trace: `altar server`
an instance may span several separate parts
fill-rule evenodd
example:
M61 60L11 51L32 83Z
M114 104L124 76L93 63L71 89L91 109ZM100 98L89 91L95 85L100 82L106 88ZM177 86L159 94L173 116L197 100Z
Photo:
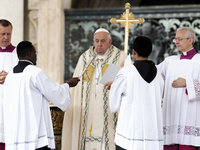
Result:
M118 73L111 87L109 99L110 109L113 114L119 110L120 110L115 137L116 150L163 150L163 141L162 118L162 114L161 105L164 83L162 77L160 73L153 62L147 59L152 51L152 43L150 39L146 37L142 36L138 36L134 41L132 46L133 48L133 57L135 61L133 65L122 68Z
M4 83L4 98L3 102L4 116L5 140L6 146L6 150L46 150L55 149L55 145L53 129L50 111L49 102L60 108L61 110L66 111L69 106L71 102L71 98L69 88L77 85L79 78L74 78L70 79L68 83L65 83L61 85L53 83L48 77L45 72L41 69L35 66L37 58L37 52L31 42L25 41L21 41L17 46L17 53L19 60L18 65L13 68L13 71L8 74Z

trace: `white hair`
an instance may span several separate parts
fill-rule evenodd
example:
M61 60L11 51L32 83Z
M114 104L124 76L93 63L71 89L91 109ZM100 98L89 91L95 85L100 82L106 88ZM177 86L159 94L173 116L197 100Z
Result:
M196 36L195 32L192 28L188 27L181 27L177 29L177 32L182 30L186 30L187 31L185 36L187 37L185 38L193 38L194 42L193 40L193 45L196 40Z

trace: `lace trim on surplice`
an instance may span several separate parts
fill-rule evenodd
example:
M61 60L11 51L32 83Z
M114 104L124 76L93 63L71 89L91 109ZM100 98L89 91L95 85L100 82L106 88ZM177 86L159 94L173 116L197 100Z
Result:
M178 134L191 135L196 136L200 136L200 127L187 126L183 126L179 125L177 126L164 126L163 129L163 134L165 135L174 133Z
M200 97L200 82L196 79L193 80L195 91L196 97Z

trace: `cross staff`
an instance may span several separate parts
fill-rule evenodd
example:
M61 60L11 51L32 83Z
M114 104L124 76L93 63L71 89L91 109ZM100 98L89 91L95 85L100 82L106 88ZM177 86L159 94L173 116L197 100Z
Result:
M121 23L121 27L125 27L125 38L124 51L127 55L128 53L128 45L129 29L130 27L134 25L133 24L137 22L140 23L144 23L145 21L145 19L143 18L135 19L133 15L133 13L129 13L130 5L131 7L130 3L126 3L125 6L126 12L125 12L122 14L120 19L112 18L110 20L111 23L113 24L117 22Z

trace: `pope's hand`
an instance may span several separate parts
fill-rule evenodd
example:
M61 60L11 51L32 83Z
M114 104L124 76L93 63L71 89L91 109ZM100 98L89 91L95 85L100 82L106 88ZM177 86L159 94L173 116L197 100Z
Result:
M124 61L123 61L120 66L123 67L124 67Z
M108 90L110 90L111 86L113 82L114 81L111 81L107 83L106 82L105 87L107 87Z

